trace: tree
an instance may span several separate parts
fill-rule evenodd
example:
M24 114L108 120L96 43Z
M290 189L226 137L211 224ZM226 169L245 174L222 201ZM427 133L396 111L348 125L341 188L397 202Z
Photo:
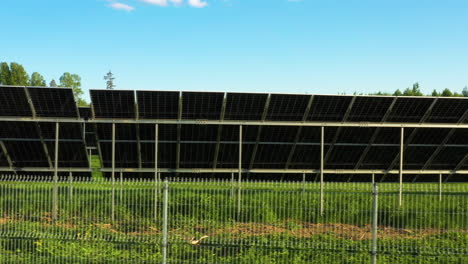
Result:
M412 95L415 96L423 96L423 94L420 90L420 87L418 82L417 82L413 84L412 91Z
M33 72L31 76L30 83L31 86L46 86L46 82L43 77L42 75L37 72Z
M29 85L29 77L23 66L17 63L13 62L11 63L10 64L10 84L12 85L16 85L25 86Z
M58 86L55 80L53 79L52 79L49 85L49 87L58 87Z
M402 92L398 89L392 94L395 96L402 96L403 95Z
M462 91L462 95L465 97L468 97L468 87L466 86L465 86Z
M438 90L434 89L431 95L432 96L440 96L440 94L436 91Z
M7 85L11 84L10 83L10 80L11 74L9 66L7 62L2 62L0 65L0 84Z
M442 91L441 96L452 97L453 95L452 91L451 91L447 88L446 88Z
M60 87L67 87L72 88L74 96L76 101L79 106L85 106L88 104L82 98L83 92L81 88L81 78L80 76L76 74L72 74L68 72L65 72L60 78Z
M109 71L104 77L104 80L106 80L106 88L109 89L114 89L115 87L114 83L113 82L115 78L110 70Z

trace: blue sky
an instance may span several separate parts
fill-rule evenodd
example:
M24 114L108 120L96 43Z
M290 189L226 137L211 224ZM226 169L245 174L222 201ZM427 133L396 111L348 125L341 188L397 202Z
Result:
M383 91L393 91L398 88L402 89L419 80L424 92L448 88L460 91L468 82L468 1L394 0L305 0L299 1L277 0L84 0L1 0L0 15L3 22L0 45L0 61L15 61L24 65L29 72L38 71L48 79L57 78L65 71L81 75L84 89L105 88L103 76L110 68L115 74L117 89L139 89L318 93L343 93Z

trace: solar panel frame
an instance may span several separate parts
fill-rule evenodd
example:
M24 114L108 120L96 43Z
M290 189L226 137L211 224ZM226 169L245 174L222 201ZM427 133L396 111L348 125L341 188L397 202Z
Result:
M381 121L391 104L394 99L393 97L364 97L356 96L355 100L352 107L347 120L353 122L377 122Z
M139 118L144 119L178 119L179 107L179 102L180 92L172 91L136 91L137 95L137 101L139 114Z
M135 96L134 91L124 90L90 90L91 100L92 105L94 112L96 118L136 118L135 105Z
M33 103L35 111L37 117L78 117L78 109L74 98L73 91L71 88L27 87L27 89Z
M23 117L32 117L32 112L25 92L24 87L10 86L4 86L0 85L0 116L7 116L16 117L14 116Z
M216 92L182 92L182 119L210 120L219 120L221 115L221 110L224 98L224 93Z
M273 121L299 121L303 120L304 115L312 95L283 94L271 94L270 99L266 120Z
M348 108L348 107L352 100L352 96L337 96L319 95L315 95L314 98L309 115L307 119L309 121L328 121L332 122L335 121L342 121L344 115Z
M226 105L224 117L225 120L261 120L265 107L266 102L269 94L240 93L227 93L226 98Z

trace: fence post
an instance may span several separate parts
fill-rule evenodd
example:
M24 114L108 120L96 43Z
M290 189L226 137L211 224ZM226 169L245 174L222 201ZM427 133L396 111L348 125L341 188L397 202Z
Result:
M372 214L373 212L372 219L372 241L371 258L371 262L372 264L376 264L377 262L377 239L378 219L378 188L377 183L373 183L373 189L372 193L373 197L373 205Z
M69 173L69 197L70 203L73 195L73 187L72 185L73 177L71 170Z
M439 201L442 201L442 174L439 174Z
M162 264L166 264L167 260L167 256L168 238L168 190L169 188L167 178L164 182L163 193L163 216L162 237Z
M52 218L55 222L56 221L58 217L58 161L59 141L59 124L60 123L56 122L55 139L55 150L54 157L55 155L54 162L54 174L53 181L54 179L53 194L53 203Z
M234 173L231 173L231 191L230 196L231 194L231 199L233 199L234 195Z

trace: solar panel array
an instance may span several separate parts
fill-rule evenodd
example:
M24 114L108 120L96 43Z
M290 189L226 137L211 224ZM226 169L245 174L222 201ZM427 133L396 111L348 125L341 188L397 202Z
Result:
M0 140L4 147L0 155L0 167L12 167L18 170L25 168L50 168L54 167L55 141L55 123L45 122L25 122L17 121L0 121ZM0 91L0 116L13 117L36 117L79 118L79 113L74 98L72 90L67 88L18 87L14 86L1 86ZM89 164L82 132L82 123L60 123L58 167L65 168L88 168ZM8 161L7 155L11 160L11 165Z
M241 93L113 90L91 90L91 107L76 107L71 89L1 86L0 91L0 116L13 117L44 117L96 119L228 120L255 121L379 122L444 123L466 123L468 114L468 99L461 98L365 96ZM170 124L159 124L158 164L159 168L238 168L239 146L239 125ZM244 125L242 129L242 167L246 169L320 169L320 127ZM399 169L400 128L374 128L364 127L326 127L324 141L325 169ZM468 169L463 161L468 153L468 140L464 129L420 128L405 128L404 168L413 170L428 169ZM13 167L51 167L54 155L55 123L37 122L22 122L18 120L0 122L0 135L2 147L0 154L0 167L10 167L9 155ZM112 167L112 123L87 123L60 123L59 167L89 168L86 147L96 147L105 168ZM116 123L115 168L154 168L155 125L148 123L142 124Z
M468 112L468 99L443 98L358 96L306 95L278 94L194 92L142 91L119 91L91 90L96 117L122 118L127 117L145 119L218 120L277 121L384 122L411 122L454 123L463 122ZM178 125L159 125L159 168L238 168L238 150L239 127L231 125ZM267 169L318 169L320 162L320 127L292 127L243 125L242 168ZM400 128L325 127L326 169L398 169L400 133ZM416 129L406 128L405 133L405 169L454 169L468 152L468 142L459 129ZM116 124L117 152L116 167L154 168L154 126L150 124L138 125ZM111 166L111 140L110 125L99 124L98 135L100 142L105 167ZM450 132L450 140L443 142ZM115 111L114 105L118 105L119 111ZM128 105L122 106L123 101Z

